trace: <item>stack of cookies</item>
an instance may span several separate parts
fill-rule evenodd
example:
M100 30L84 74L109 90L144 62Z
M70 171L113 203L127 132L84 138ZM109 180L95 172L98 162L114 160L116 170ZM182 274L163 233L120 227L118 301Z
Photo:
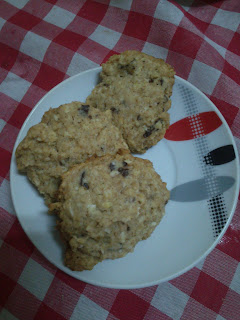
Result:
M170 98L174 81L174 70L163 61L136 51L127 51L119 55L114 55L102 66L101 81L94 89L85 103L73 102L48 111L44 115L41 122L30 129L26 137L19 145L16 151L17 164L19 171L26 173L29 179L44 197L46 203L52 212L58 215L58 227L67 246L65 257L65 265L76 271L91 270L99 261L122 257L132 250L140 240L148 238L159 223L164 214L165 206L169 198L169 192L159 176L154 170L151 161L136 158L129 152L142 153L162 139L169 125L169 116L167 112L171 104Z

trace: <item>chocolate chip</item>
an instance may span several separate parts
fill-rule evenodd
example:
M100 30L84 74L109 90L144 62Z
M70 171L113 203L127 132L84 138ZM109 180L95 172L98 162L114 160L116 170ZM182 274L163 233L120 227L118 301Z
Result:
M83 187L88 190L89 188L89 186L86 182L85 184L84 182Z
M123 166L127 166L129 164L127 162L123 161L122 164L123 162Z
M162 86L164 82L163 78L162 80L161 78L159 81L161 85Z
M119 169L118 167L118 170L121 174L124 178L125 177L129 175L129 170L125 168L120 167Z
M85 182L84 183L85 175L85 171L84 171L81 176L80 183L80 185L84 187L84 188L88 190L89 189L89 185Z
M143 135L144 138L146 138L150 136L153 132L155 130L155 126L151 125L153 126L151 126L147 129Z
M109 165L110 171L116 170L115 169L115 165L111 162Z
M139 114L137 117L138 122L140 120L142 120L141 116Z
M81 186L83 186L83 180L85 176L85 171L84 171L81 176L80 183Z
M153 83L154 81L151 77L149 80L149 83Z
M168 199L165 203L165 205L168 203Z
M130 231L130 227L128 225L127 227L127 231Z
M91 115L87 116L90 118L88 119L92 119L92 116Z
M114 107L110 107L112 108L110 110L114 113L118 113L120 111Z
M89 105L83 105L78 109L81 114L88 114L89 110Z

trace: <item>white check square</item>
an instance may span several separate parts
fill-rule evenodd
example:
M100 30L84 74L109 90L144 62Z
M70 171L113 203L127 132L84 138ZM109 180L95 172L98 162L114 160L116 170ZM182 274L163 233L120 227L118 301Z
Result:
M106 320L108 316L108 311L107 311L97 304L91 300L87 298L84 294L82 294L76 306L70 319L71 320L80 320L78 319L90 320L94 319L101 320Z
M30 258L27 263L18 281L19 284L29 291L39 299L42 301L44 298L47 292L54 277L50 272L41 266L41 265Z
M30 0L16 0L18 1L14 0L5 0L5 1L18 8L18 9L22 9L29 1Z
M19 50L24 53L42 62L45 54L49 45L50 45L51 41L36 34L30 31L29 31L24 38L21 45Z
M235 272L235 274L230 285L230 288L236 292L240 295L240 263L239 263L237 268Z
M132 1L133 0L111 0L110 2L110 6L117 7L125 10L129 10L131 9Z
M180 319L182 315L189 298L190 297L175 287L171 284L167 282L166 283L160 284L157 289L153 298L151 304L159 310L175 320L176 320Z
M72 76L76 74L84 71L90 69L94 68L99 66L99 65L85 57L77 53L75 53L68 68L67 73L68 75Z
M120 38L121 37L121 33L115 31L99 25L96 29L90 36L89 38L94 41L110 49L112 49L116 44Z
M159 19L162 20L167 21L173 24L178 26L184 15L182 11L175 6L174 4L169 2L165 0L163 0L158 3L154 16L154 17Z
M239 26L240 20L240 13L236 12L221 10L223 9L218 9L211 23L233 31L236 31Z
M197 87L202 91L207 94L212 94L213 91L216 85L221 74L222 73L218 70L203 63L196 60L193 63L192 68L190 74L188 78L188 81Z
M75 16L74 14L66 10L56 6L54 6L44 19L46 21L59 27L64 29L74 20Z
M5 19L4 21L4 19L0 17L0 30L1 30L6 21Z
M10 190L10 184L8 180L7 181L5 178L0 187L0 199L2 200L1 203L2 208L4 209L11 214L16 215L15 210L13 206Z
M0 84L0 92L1 92L7 95L17 101L20 102L27 91L31 85L32 84L25 80L11 72L10 71L4 81Z
M151 55L157 58L162 58L160 59L166 60L168 54L168 50L165 48L152 44L148 42L146 42L142 51L147 54Z

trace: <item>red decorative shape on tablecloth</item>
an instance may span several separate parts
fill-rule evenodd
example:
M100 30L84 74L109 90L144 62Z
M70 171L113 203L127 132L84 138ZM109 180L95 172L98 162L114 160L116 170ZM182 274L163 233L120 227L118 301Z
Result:
M191 295L192 299L193 298L208 308L218 313L221 307L223 300L225 297L227 293L228 289L229 288L217 280L207 274L203 272L201 272Z
M165 135L166 140L179 141L191 140L198 137L203 136L217 129L222 123L222 122L216 113L212 111L208 112L200 113L199 114L182 119L172 124L168 129Z

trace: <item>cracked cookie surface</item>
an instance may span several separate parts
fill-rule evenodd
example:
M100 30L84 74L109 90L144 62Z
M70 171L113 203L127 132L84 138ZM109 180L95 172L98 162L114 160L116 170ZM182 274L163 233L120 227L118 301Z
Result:
M113 55L106 63L102 65L102 71L100 75L102 81L95 87L87 99L87 103L102 110L111 110L113 115L113 120L115 124L121 131L132 153L142 153L162 139L169 125L169 116L168 111L171 105L170 97L172 93L172 89L174 82L174 72L173 68L162 60L137 51L126 51L118 55Z
M159 223L164 214L166 204L169 198L169 192L159 176L154 170L150 161L137 158L128 153L121 152L121 154L111 155L90 159L84 163L76 166L63 175L63 180L59 189L59 201L51 205L50 209L56 212L59 217L59 229L67 245L64 264L73 270L81 271L86 269L90 270L99 262L105 259L113 259L125 256L129 252L133 251L136 244L141 240L148 238Z
M93 155L102 156L106 154L114 154L120 149L128 149L119 130L112 122L112 116L110 111L103 112L80 102L72 102L50 110L45 113L40 123L30 128L26 136L17 148L16 153L17 166L20 171L26 173L29 179L37 188L42 195L43 193L46 203L48 204L56 200L56 193L61 181L61 175L74 165L78 164L83 162Z

